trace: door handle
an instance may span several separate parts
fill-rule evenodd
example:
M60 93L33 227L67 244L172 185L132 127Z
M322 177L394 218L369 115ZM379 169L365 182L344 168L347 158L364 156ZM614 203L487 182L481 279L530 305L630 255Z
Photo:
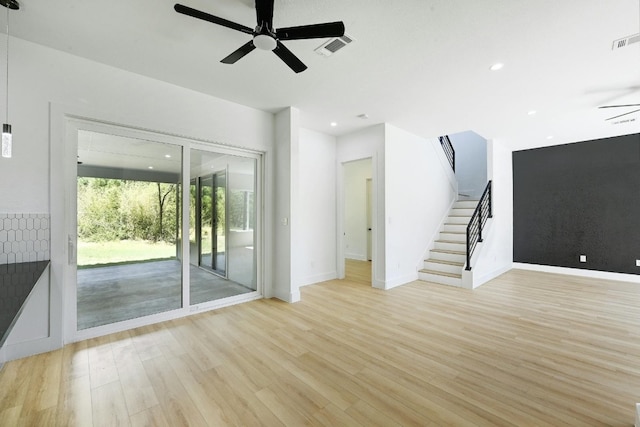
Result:
M68 264L71 265L74 263L75 255L75 247L74 242L72 236L68 236Z

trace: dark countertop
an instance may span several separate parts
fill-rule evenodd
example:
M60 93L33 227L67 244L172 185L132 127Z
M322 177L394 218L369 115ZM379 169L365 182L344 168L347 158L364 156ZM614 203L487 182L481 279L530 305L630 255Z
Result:
M49 263L48 259L47 261L41 261L0 265L0 347L3 345L11 329L27 298Z

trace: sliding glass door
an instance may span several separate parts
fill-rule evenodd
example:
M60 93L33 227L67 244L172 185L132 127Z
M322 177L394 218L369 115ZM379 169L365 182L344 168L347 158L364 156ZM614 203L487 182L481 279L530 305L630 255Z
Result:
M198 262L192 262L191 277L191 305L218 299L256 291L256 257L254 248L256 232L255 228L256 218L255 190L256 186L256 159L195 149L191 149L191 195L195 197L191 202L191 216L193 223L191 248L198 248Z
M71 334L85 338L171 318L198 310L208 309L258 298L259 268L259 183L261 155L164 135L78 120L69 122L68 138L76 138L77 150L72 151L78 172L71 175L66 192L70 195L70 215L67 221L69 260L63 271L69 282L68 305L75 308L65 321ZM183 242L183 233L188 233L188 244Z

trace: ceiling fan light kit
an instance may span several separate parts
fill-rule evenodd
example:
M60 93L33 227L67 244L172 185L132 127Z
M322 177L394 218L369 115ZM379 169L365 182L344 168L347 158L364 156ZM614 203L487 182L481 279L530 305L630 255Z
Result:
M257 23L255 29L203 12L181 4L175 4L174 10L179 13L252 35L253 39L220 61L226 64L233 64L245 56L256 48L267 51L272 51L296 73L300 73L307 68L281 41L335 37L343 37L346 28L341 21L281 28L277 30L273 28L273 20L274 0L256 0L255 4Z
M275 39L268 35L259 34L255 36L253 40L253 44L259 49L267 51L273 51L277 47L277 43Z

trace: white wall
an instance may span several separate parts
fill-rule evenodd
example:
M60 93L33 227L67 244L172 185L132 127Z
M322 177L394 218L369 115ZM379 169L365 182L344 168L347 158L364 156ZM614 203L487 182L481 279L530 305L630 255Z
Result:
M367 261L367 208L366 185L367 179L372 179L372 158L365 159L344 163L344 168L345 216L345 230L344 234L345 246L345 257L351 259Z
M299 111L294 108L288 108L276 114L275 121L275 201L274 234L274 262L274 296L287 302L296 302L300 300L299 286L296 282L293 269L296 263L300 262L300 255L293 250L293 240L301 226L298 213L299 207L298 194L299 190L297 179L299 172Z
M479 135L471 131L467 131L450 135L449 136L455 151L455 173L458 183L458 190L461 195L468 195L470 199L479 200L487 184L487 141Z
M299 148L298 191L299 205L296 234L293 238L292 251L298 255L298 262L293 266L295 280L299 286L335 279L337 275L336 241L337 237L336 222L336 137L301 128L299 132Z
M437 234L441 225L457 195L457 189L451 168L437 138L427 139L417 136L391 125L386 125L385 168L386 260L386 274L385 285L387 289L418 279L417 267L421 265L426 251Z
M496 277L512 268L513 260L513 197L512 174L512 150L504 144L495 140L489 140L487 144L488 161L487 165L489 178L492 182L492 208L493 218L488 221L486 230L483 234L483 242L477 245L471 264L472 268L471 272L463 271L463 280L465 287L474 288L479 286Z
M273 242L274 128L274 115L111 67L18 39L11 39L11 46L9 120L13 127L14 143L12 159L0 159L0 212L51 212L51 251L52 255L51 276L51 332L53 345L62 345L61 331L64 287L61 272L67 256L65 228L65 214L68 210L65 200L49 196L50 181L54 192L61 194L64 189L64 159L67 143L65 139L65 114L75 114L112 123L261 151L265 154L265 220L264 238L267 243ZM265 292L269 295L272 282L273 252L267 249L264 267ZM4 102L0 105L0 114L5 115ZM53 155L50 170L49 149Z
M385 178L384 149L385 139L385 124L378 124L337 138L337 155L336 159L338 170L338 221L337 225L338 233L338 276L344 278L344 261L345 203L345 194L343 170L344 163L367 158L372 158L372 187L373 199L372 238L373 242L372 265L372 283L374 287L385 289L385 224L384 220L385 214L385 190L384 186Z
M49 111L51 103L91 112L95 117L125 125L268 152L273 145L273 115L267 113L84 59L22 40L11 38L9 120L13 127L14 143L12 160L2 159L0 170L0 190L3 212L48 212L49 159ZM0 106L0 114L5 117L4 101ZM16 181L21 182L17 190ZM58 169L51 173L61 173Z

